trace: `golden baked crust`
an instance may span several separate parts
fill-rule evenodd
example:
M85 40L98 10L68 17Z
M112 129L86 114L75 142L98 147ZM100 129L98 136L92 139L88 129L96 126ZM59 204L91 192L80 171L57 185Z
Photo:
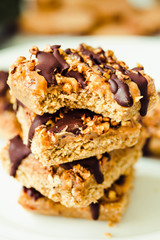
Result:
M157 100L157 96L154 84L153 79L146 75L142 67L138 65L138 68L132 70L123 62L117 60L112 51L108 51L104 52L101 48L93 48L82 44L76 49L70 49L68 52L63 50L56 45L52 46L47 46L43 53L37 47L33 47L31 50L32 55L43 54L51 54L55 49L63 60L64 65L61 69L65 71L56 70L59 68L47 68L47 74L54 74L54 81L47 79L46 74L41 75L41 66L43 69L43 60L38 57L32 60L28 60L24 57L19 57L15 63L10 68L8 83L11 89L11 93L27 107L37 114L41 115L46 112L53 113L62 107L67 106L70 108L83 108L88 109L96 113L101 114L105 117L109 117L118 122L122 120L127 120L132 118L139 113L146 104L146 108L143 114L145 114L147 109L147 103L149 100L149 105L148 110L152 109ZM140 89L133 79L134 77L138 78L139 83L145 82L145 86ZM115 85L115 81L119 81L117 87L111 90L111 83ZM145 87L147 95L141 94ZM78 78L74 73L78 73ZM116 80L113 80L113 75ZM47 60L45 60L46 65Z
M87 206L91 203L102 197L104 189L110 187L113 182L121 176L119 175L125 174L128 169L136 162L141 155L141 149L144 142L143 137L140 137L139 143L135 146L131 148L127 148L123 150L116 150L109 153L110 157L109 159L107 155L101 156L97 156L97 160L99 161L99 170L103 175L104 179L98 183L95 175L89 170L81 165L79 160L78 165L74 164L72 167L67 167L62 165L54 166L51 168L44 167L39 161L34 158L33 154L31 154L22 161L17 170L15 178L28 188L31 187L35 188L38 191L45 196L68 207L81 207ZM2 164L7 173L10 173L12 167L9 155L9 142L6 147L2 150L1 154L1 158ZM96 166L96 172L98 169Z
M100 220L110 221L114 222L118 222L122 219L121 218L125 211L128 204L130 195L130 191L132 187L133 181L133 170L129 171L128 175L123 175L124 182L119 183L117 182L113 183L111 187L108 189L104 191L104 194L102 198L98 200L99 209L99 213L97 219ZM93 219L90 207L80 208L74 208L72 207L68 208L57 202L53 202L53 201L43 196L41 196L37 199L34 200L34 195L30 197L27 193L22 190L19 197L18 202L24 209L33 213L44 214L42 215L59 216L76 218Z
M31 150L35 157L39 159L43 163L41 164L48 166L68 162L85 158L93 156L114 150L119 149L123 149L127 147L130 147L136 144L141 131L141 125L137 122L133 120L131 121L122 122L118 125L116 122L112 122L109 118L103 118L98 115L92 119L83 117L84 120L88 127L83 130L81 128L81 134L75 134L72 132L67 132L67 130L61 130L60 132L55 133L49 132L49 125L45 124L40 125L35 129L33 137L30 141L31 141ZM28 145L28 140L29 132L35 118L35 114L25 107L19 106L17 113L17 118L21 125L23 132L23 142ZM50 125L55 124L50 120L49 120ZM71 119L69 119L67 124L70 124ZM66 129L67 125L64 125L64 129Z

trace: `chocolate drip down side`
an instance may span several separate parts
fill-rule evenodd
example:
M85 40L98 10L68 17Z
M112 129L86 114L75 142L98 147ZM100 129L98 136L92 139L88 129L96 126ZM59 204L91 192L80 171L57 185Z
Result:
M43 195L39 192L33 188L27 188L23 186L23 190L26 194L27 193L28 196L33 198L35 202L37 199L38 201L38 199L43 197Z
M141 106L140 112L141 116L145 116L147 113L148 106L149 102L148 95L148 82L144 76L138 71L143 70L143 68L142 67L138 67L131 69L133 70L137 72L138 73L131 72L131 71L124 68L119 65L119 70L124 74L130 78L131 80L132 81L136 83L140 91L140 92L143 97L141 100L140 98Z
M89 205L91 213L91 215L93 220L98 220L99 216L100 208L100 206L98 202L96 203L92 203Z
M146 79L140 72L134 73L127 70L126 73L131 79L132 81L136 83L139 89L141 94L143 97L141 100L140 98L141 106L140 112L141 116L145 116L147 112L149 102L148 95L148 83Z
M115 181L115 185L116 184L120 186L124 185L124 184L126 180L126 175L122 175Z
M143 156L145 156L146 157L151 155L149 147L149 145L151 138L150 137L146 139L145 145L144 145L142 150L143 154Z
M7 90L9 89L9 86L7 85L8 73L9 72L1 71L0 72L0 97L5 95Z
M129 91L129 89L128 85L121 80L117 78L117 77L114 73L111 77L108 82L109 82L111 91L114 95L114 98L119 105L126 107L131 107L133 104L133 99Z
M66 170L69 170L73 168L73 166L80 164L83 167L89 170L94 176L94 177L98 184L100 184L104 181L104 177L102 171L101 173L99 162L97 158L95 157L90 157L90 158L79 160L77 160L72 162L61 164L59 165Z
M9 153L9 154L11 165L10 175L14 177L16 176L16 172L23 159L27 157L31 152L29 148L25 145L23 143L19 135L16 136L10 140Z

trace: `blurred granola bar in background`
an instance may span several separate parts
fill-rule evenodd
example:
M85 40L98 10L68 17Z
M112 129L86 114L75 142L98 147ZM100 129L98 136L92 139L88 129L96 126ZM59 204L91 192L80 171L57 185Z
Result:
M103 35L107 34L116 35L116 34L121 35L125 34L134 35L151 35L159 33L160 27L160 0L145 0L141 1L125 0L87 0L89 1L81 0L34 0L30 1L26 0L24 3L24 11L22 11L19 21L21 31L26 33L43 34L67 34L80 35L84 34L97 35Z

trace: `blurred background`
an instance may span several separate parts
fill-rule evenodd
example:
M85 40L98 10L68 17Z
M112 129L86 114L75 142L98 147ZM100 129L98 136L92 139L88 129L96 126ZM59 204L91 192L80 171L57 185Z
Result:
M0 0L0 48L12 45L14 39L26 39L37 36L60 35L131 35L156 36L160 34L160 0Z

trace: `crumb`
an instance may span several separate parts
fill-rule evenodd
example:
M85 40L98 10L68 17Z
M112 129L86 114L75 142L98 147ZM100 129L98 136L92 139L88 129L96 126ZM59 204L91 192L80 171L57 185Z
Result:
M113 238L112 237L111 233L105 233L104 235L109 239Z
M114 227L115 225L115 223L111 221L109 221L108 224L109 227Z

